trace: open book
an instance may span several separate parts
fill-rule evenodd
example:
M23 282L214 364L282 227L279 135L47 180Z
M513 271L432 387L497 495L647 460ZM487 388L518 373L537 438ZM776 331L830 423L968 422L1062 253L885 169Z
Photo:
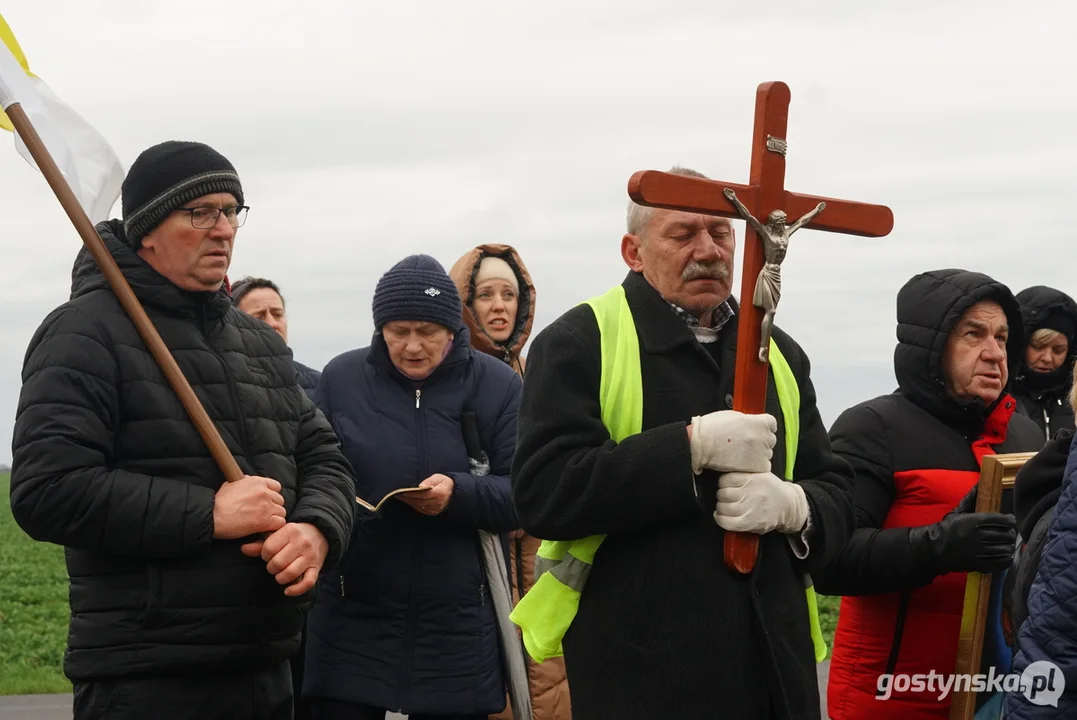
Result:
M429 490L429 487L404 487L392 491L383 497L376 505L372 505L356 495L357 503L374 512L377 512L387 500L398 494L412 492Z

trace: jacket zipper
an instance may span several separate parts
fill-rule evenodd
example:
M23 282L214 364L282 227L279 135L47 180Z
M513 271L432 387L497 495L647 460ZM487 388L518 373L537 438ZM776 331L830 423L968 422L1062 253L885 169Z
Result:
M244 454L247 458L251 457L248 438L244 420L240 411L240 404L239 397L234 378L228 369L225 359L211 343L211 348L221 363L224 372L235 417L239 442Z
M214 349L224 368L234 411L236 416L236 424L239 437L239 441L245 455L249 458L253 455L250 450L249 440L245 423L240 410L240 404L238 391L236 387L235 380L227 368L226 360Z
M352 557L346 565L342 562L338 564L340 587L340 594L342 598L345 598L345 574L354 562L354 557Z
M398 708L403 708L410 688L409 678L413 659L412 643L417 614L414 579L409 588L408 615L405 633L405 644L408 650L403 656L397 702ZM416 388L415 393L416 427L417 456L419 464L417 468L419 477L415 480L416 484L425 478L426 442L426 431L425 420L421 403L421 389ZM412 549L413 557L412 561L413 579L421 564L422 556L421 547Z
M911 598L911 592L902 592L899 598L899 603L895 623L894 633L890 650L885 670L885 674L892 675L897 665L900 649L902 643L904 627L909 605Z
M237 428L238 441L245 457L250 461L251 454L245 423L241 411L241 406L234 378L227 365L226 360L209 338L206 325L205 307L201 311L202 329L203 335L210 348L221 364L225 377Z

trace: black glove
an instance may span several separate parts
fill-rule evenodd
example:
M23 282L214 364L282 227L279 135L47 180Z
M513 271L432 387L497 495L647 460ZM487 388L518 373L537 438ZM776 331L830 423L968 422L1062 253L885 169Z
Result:
M1014 515L998 513L964 513L955 511L947 515L940 522L926 526L911 528L909 538L914 554L922 566L937 574L952 572L976 572L989 573L1009 568L1015 551L1017 533Z
M970 490L959 503L951 512L960 514L971 513L975 511L978 494L978 484L974 484Z

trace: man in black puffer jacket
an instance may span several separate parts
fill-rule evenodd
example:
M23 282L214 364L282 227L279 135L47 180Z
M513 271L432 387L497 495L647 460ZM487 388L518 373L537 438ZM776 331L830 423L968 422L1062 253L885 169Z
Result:
M33 539L64 545L70 581L71 622L64 671L74 684L74 718L291 718L292 698L288 659L298 649L303 619L318 572L334 565L347 546L355 506L352 471L328 422L298 386L291 354L283 340L263 323L233 308L223 289L236 231L246 210L239 179L231 163L211 148L197 143L167 142L144 151L132 166L123 186L123 219L98 224L99 233L246 477L229 484L93 259L84 250L74 268L71 299L48 316L32 338L26 354L14 433L10 501L15 520Z

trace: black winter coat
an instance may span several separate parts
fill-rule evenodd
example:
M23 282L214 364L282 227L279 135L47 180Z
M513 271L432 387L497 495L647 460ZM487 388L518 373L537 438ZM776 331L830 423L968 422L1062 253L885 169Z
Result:
M1019 677L1029 671L1032 678L1042 678L1044 685L1033 684L1031 692L1009 692L1005 698L1004 717L1010 720L1040 720L1077 717L1077 606L1074 602L1077 589L1077 462L1071 445L1061 492L1052 511L1053 515L1043 541L1041 555L1028 596L1027 618L1020 628L1018 640L1018 652L1014 659L1012 672ZM1038 673L1031 666L1037 663L1045 663Z
M258 669L283 661L297 650L308 597L288 599L260 558L246 558L239 550L243 541L214 541L213 506L223 475L92 258L84 251L74 267L71 300L52 312L33 335L26 353L14 432L10 501L15 520L33 539L64 545L70 581L71 618L65 672L73 682L112 677ZM233 308L225 293L193 293L180 290L144 262L122 239L122 224L112 220L96 228L244 473L272 477L281 483L289 521L315 524L329 543L328 571L347 545L354 509L352 472L325 417L298 387L292 356L282 339L263 323Z
M1020 469L1014 480L1013 499L1020 545L1013 570L1007 575L1007 595L1011 608L1011 629L1014 634L1028 616L1028 598L1038 567L1048 529L1053 519L1055 506L1061 494L1066 467L1074 434L1073 430L1060 430L1057 435Z
M514 501L524 530L537 537L558 540L608 534L596 557L574 621L563 641L574 719L724 718L728 719L819 718L820 700L802 574L830 561L854 529L850 465L833 454L818 412L806 354L787 334L775 328L774 337L797 379L801 399L799 448L794 475L805 491L815 529L806 562L795 559L788 536L773 532L760 537L757 566L747 578L723 567L723 531L714 520L718 475L707 470L694 481L686 426L694 416L732 408L737 330L736 318L726 322L716 343L705 347L641 274L630 272L623 284L639 336L643 381L643 431L618 443L611 440L599 414L600 337L593 310L586 304L569 310L534 338L528 362L513 480ZM772 471L782 477L785 463L784 422L771 375L766 408L779 422Z
M316 398L341 439L345 453L357 472L356 493L374 505L393 489L417 485L435 472L450 476L455 488L447 509L438 516L425 516L392 498L376 514L360 507L349 549L336 573L322 576L308 626L304 695L410 713L463 715L497 713L505 707L505 688L498 632L477 529L500 533L520 527L512 507L509 474L516 438L516 417L523 384L507 364L471 348L467 328L459 328L451 352L429 378L416 384L393 367L381 335L375 335L372 346L340 355L325 367ZM482 447L491 460L489 475L472 475L461 423L463 412L474 411Z
M295 364L298 382L308 396L313 400L316 389L321 376L321 372L296 361Z
M1077 342L1071 340L1068 354L1061 367L1050 373L1033 372L1024 361L1024 348L1022 350L1013 383L1013 394L1018 404L1017 411L1034 421L1043 433L1045 442L1056 436L1059 430L1075 430L1074 411L1068 401L1074 363L1077 358ZM1058 311L1067 316L1077 327L1077 303L1067 294L1046 286L1035 286L1021 291L1016 297L1021 307L1026 344L1033 333L1041 327L1044 321L1051 312Z

